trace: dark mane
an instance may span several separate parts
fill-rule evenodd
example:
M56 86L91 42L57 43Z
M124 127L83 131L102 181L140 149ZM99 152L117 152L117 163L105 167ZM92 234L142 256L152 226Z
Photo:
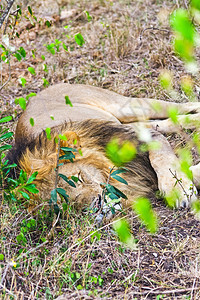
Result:
M12 149L8 153L6 159L8 159L10 165L14 163L18 166L21 158L28 148L32 152L36 149L40 150L45 149L51 150L52 152L56 152L56 147L55 138L61 133L68 131L75 131L80 138L81 142L83 141L85 147L93 150L94 146L99 150L104 152L104 150L109 141L114 137L118 138L122 141L128 140L133 141L137 141L138 150L138 154L136 159L128 163L127 166L132 174L140 174L142 178L145 178L147 186L150 186L154 181L155 183L156 175L152 168L149 160L148 153L141 152L139 149L140 142L138 142L136 135L132 128L124 125L119 125L112 122L108 122L96 120L86 120L86 121L70 123L65 123L59 126L53 127L51 130L51 140L48 139L45 131L41 132L38 137L30 137L28 141L24 140L19 143L15 144ZM10 175L14 178L19 171L19 168L13 168Z

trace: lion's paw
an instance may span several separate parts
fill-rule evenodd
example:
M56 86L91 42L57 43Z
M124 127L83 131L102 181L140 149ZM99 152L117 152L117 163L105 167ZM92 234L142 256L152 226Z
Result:
M158 186L160 191L166 200L170 207L183 208L190 207L191 203L197 200L197 195L198 193L196 188L194 184L183 174L180 176L177 175L172 173L170 177L160 177L158 181Z

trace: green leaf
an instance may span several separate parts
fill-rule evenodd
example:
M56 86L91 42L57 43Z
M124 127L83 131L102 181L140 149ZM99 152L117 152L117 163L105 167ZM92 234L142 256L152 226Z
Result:
M19 15L21 15L22 14L21 9L21 8L18 4L17 7Z
M146 226L151 233L155 233L157 231L158 227L158 223L157 218L155 214L152 209L151 205L148 199L142 197L135 200L134 199L133 208L135 212L139 217L140 219Z
M195 200L197 201L192 202L192 211L199 216L200 210L200 204L199 200Z
M194 59L194 48L193 44L189 41L183 39L177 38L176 38L174 42L174 48L176 53L181 56L184 60L189 61L195 60Z
M159 81L160 79L160 83L163 88L167 90L172 90L173 86L173 78L172 73L168 70L163 70L160 74ZM154 106L155 108L155 103ZM159 109L159 106L158 107ZM160 109L161 111L161 108Z
M0 254L0 261L3 261L4 260L4 256L1 252Z
M187 177L191 180L193 180L193 174L191 170L190 169L191 165L187 163L189 162L186 161L181 161L180 165L181 169L181 171L185 173Z
M70 160L75 158L75 156L72 152L68 152L64 155L59 157L59 160L64 160L62 159Z
M174 124L177 124L178 122L178 109L177 108L172 106L173 107L169 107L168 111L168 115L170 119L171 119Z
M113 193L119 197L121 197L125 199L127 199L127 196L117 188L112 185L108 184L105 185L107 186L105 186L107 190L109 193Z
M57 202L57 193L56 189L53 189L51 192L51 199L54 204L58 203Z
M55 48L54 50L55 45L56 44L52 43L48 45L45 45L47 49L50 53L54 55L55 53Z
M171 15L170 20L171 26L175 32L179 33L182 38L188 41L194 42L195 33L195 29L191 21L190 20L188 13L185 9L178 9Z
M57 216L58 216L60 209L57 203L55 203L54 206L54 211Z
M78 289L76 290L82 290L83 288L83 286L79 284L79 286L78 284L76 288Z
M0 119L0 123L5 123L10 121L11 119L12 121L12 116L7 116L5 117L4 117Z
M0 136L0 140L7 139L13 136L13 133L12 132L8 132Z
M34 119L32 118L30 118L29 121L32 127L33 125L34 127Z
M45 60L45 56L43 55L41 55L41 59L44 61Z
M24 110L26 109L26 101L23 97L19 97L21 98L18 98L18 102L21 108Z
M35 69L32 67L28 67L28 71L33 75L36 75Z
M68 52L68 47L63 43L62 45L64 50Z
M61 41L57 39L55 39L55 41L56 45L57 45L61 44Z
M94 239L97 239L99 241L101 238L101 233L96 231L92 231L90 232L91 240L93 243ZM97 279L96 277L95 279Z
M112 172L111 175L111 176L119 174L124 173L128 171L126 168L118 168L118 169Z
M127 245L127 246L133 250L137 249L136 248L135 240L134 239L130 231L129 225L127 221L124 219L119 219L121 220L117 220L113 225L114 229L116 232L121 242L122 242Z
M14 54L12 55L17 58L18 61L21 61L22 57L20 53L18 52L17 52Z
M88 11L85 10L84 12L85 12L88 22L89 22L93 19L92 18Z
M24 59L26 56L26 52L24 48L22 47L20 47L18 51L21 55Z
M71 176L71 178L76 184L79 180L79 178L75 176Z
M195 145L197 149L197 150L200 157L200 142L199 133L194 133L192 138Z
M35 60L36 57L35 54L35 50L32 49L31 52L32 52L32 56Z
M45 87L49 85L49 83L47 79L46 78L42 78L43 82L43 86Z
M58 174L58 176L59 176L71 186L75 188L76 188L76 186L74 182L75 181L73 181L69 179L68 178L68 177L62 174Z
M113 175L112 173L111 177L116 180L127 185L128 185L127 181L123 178L117 175Z
M36 96L36 93L30 92L32 93L29 93L26 97L27 100L32 97Z
M28 10L31 15L33 14L32 11L31 7L29 6L28 5Z
M20 80L19 81L23 87L24 87L26 83L26 79L22 77L18 79Z
M200 11L200 1L198 0L191 0L190 3L191 7L192 7Z
M4 145L0 147L0 151L4 151L12 148L12 146L10 145Z
M46 64L43 64L43 68L44 72L47 72L48 74L48 69Z
M23 183L27 181L27 173L25 171L21 170L20 173L19 180L22 184Z
M137 150L133 143L129 142L131 141L126 141L121 144L120 143L118 139L114 139L106 145L106 152L111 161L117 166L121 166L127 163L132 160L136 156L137 152Z
M24 186L24 190L25 189L30 192L35 194L39 193L39 191L35 186L35 184L28 184Z
M64 135L59 134L59 139L65 141L67 140L67 137Z
M185 76L187 77L182 77L181 82L181 87L184 92L191 100L195 97L194 94L194 87L192 78L189 76Z
M77 149L73 148L65 147L61 147L61 151L62 150L65 152L78 152Z
M0 147L0 151L4 151L12 148L12 146L10 145L5 145Z
M51 25L51 23L47 20L46 22L45 20L45 25L49 28Z
M58 193L63 196L66 202L68 203L69 197L69 195L67 195L65 190L61 188L58 188L56 189L57 193Z
M15 101L15 103L20 105L20 106L24 111L26 108L26 102L25 98L21 97L20 98L16 98Z
M8 160L6 162L4 162L4 169L13 168L13 167L16 167L18 165L14 163L15 164L7 165L8 162ZM7 166L6 166L7 165Z
M67 211L69 206L68 205L68 200L66 200L66 203L62 203L63 212L66 212Z
M65 96L65 103L70 106L73 107L73 106L68 96Z
M164 196L164 197L167 203L170 208L174 208L176 205L176 201L181 198L180 191L175 187L170 191L171 192Z
M0 44L0 48L2 48L5 52L6 50L6 49L4 45Z
M28 184L34 181L36 177L38 174L37 170L36 172L33 173L29 178L27 182L27 184Z
M81 33L77 33L74 37L76 42L79 46L83 46L83 45L85 42L83 36L82 37Z
M21 244L26 245L27 244L27 240L22 232L18 235L17 235L16 239L19 244Z
M109 193L108 195L111 200L115 200L116 198L116 200L120 198L115 194L113 193Z
M50 48L49 50L52 55L56 54L55 53L55 49L54 48Z
M46 128L45 130L47 137L47 139L51 140L51 128Z
M30 200L30 196L25 192L21 191L18 192L27 200Z
M178 149L178 154L180 158L180 165L181 171L185 173L187 177L191 180L193 180L193 175L191 170L190 169L190 168L192 164L192 156L190 151L188 151L190 150L185 148L183 149ZM179 177L178 179L180 179Z

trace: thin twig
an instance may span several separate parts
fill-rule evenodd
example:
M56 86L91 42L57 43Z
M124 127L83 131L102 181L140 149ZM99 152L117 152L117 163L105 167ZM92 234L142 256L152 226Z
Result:
M105 193L106 188L104 186L104 188L102 192L102 198L100 210L99 209L99 214L102 212L104 203ZM110 179L112 171L114 170L115 166L113 166L110 171L106 184L106 185L109 184Z
M6 17L6 20L3 34L4 36L6 34L7 26L8 25L9 17L11 13L11 9L10 9Z
M140 264L140 249L138 249L137 265L137 266L136 270L135 270L122 281L122 285L123 284L127 281L132 278L133 275L134 277L134 279L133 277L132 282L134 282L136 277L137 276Z
M15 21L13 27L12 33L12 37L13 37L15 28L17 22L17 18L19 10L19 8L12 13L12 14L16 15L15 16ZM14 13L15 13L16 14L14 14Z
M195 287L197 275L198 267L198 262L196 258L195 274L195 276L193 282L191 293L190 295L190 299L193 299L193 294Z
M162 29L154 27L150 27L143 29L141 33L140 32L140 37L139 38L141 42L143 34L143 33L148 30L153 30L162 31L167 33L171 33L171 31L166 29Z
M178 185L179 184L188 200L189 201L190 201L192 194L193 196L194 190L194 184L193 187L193 193L190 195L188 195L180 179L177 177L176 172L174 172L174 174L170 168L169 169L170 172L177 181Z
M3 286L3 283L7 273L9 266L9 262L6 267L2 277L1 280L0 285ZM1 288L0 287L0 289L1 289Z
M49 240L46 240L46 241L39 245L34 248L33 247L30 251L29 249L26 253L24 253L16 258L16 261L18 261L22 258L32 253L33 252L34 252L44 246L48 243L49 243Z
M17 299L17 297L10 291L8 289L2 285L1 284L0 282L0 291L1 289L4 290L15 299Z
M53 234L54 230L54 229L60 218L60 210L57 216L57 218L52 226L50 231L47 236L48 241L49 241Z
M11 8L15 0L10 0L12 1L7 1L8 4L2 15L0 19L0 29L2 27L3 23Z
M56 175L55 182L55 190L57 187L58 182L58 178L59 164L60 150L60 137L58 140L58 147L57 158L55 171Z
M10 81L11 77L11 72L10 59L10 53L8 58L9 72L9 77L5 83L0 87L0 92L6 84Z
M199 290L199 287L195 287L197 288L192 289L194 288L177 289L167 290L166 291L162 290L153 290L151 289L150 291L146 291L138 292L136 291L132 292L132 295L144 295L149 294L147 295L154 294L156 295L161 294L174 294L181 293L190 292L191 290L195 291L193 290Z

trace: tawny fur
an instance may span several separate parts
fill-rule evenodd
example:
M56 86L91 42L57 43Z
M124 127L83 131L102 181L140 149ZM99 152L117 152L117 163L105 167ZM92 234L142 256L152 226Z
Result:
M71 199L74 202L80 207L90 203L98 194L102 192L101 184L106 183L108 179L110 170L113 166L113 164L106 155L105 150L106 145L113 137L117 137L120 141L130 140L131 142L139 145L134 132L131 128L115 124L111 122L107 122L96 120L88 120L81 122L67 123L62 126L52 129L51 136L51 140L48 140L45 132L41 133L38 137L26 145L22 153L17 154L17 149L13 149L16 153L12 155L14 161L29 175L36 171L38 172L35 182L40 192L39 197L44 200L50 198L50 191L54 188L55 180L55 170L57 162L57 145L55 141L59 134L68 136L65 146L72 146L68 144L71 133L72 137L76 133L80 140L79 141L83 155L77 154L74 163L67 161L61 161L65 163L59 168L59 172L69 177L73 175L80 178L76 188L71 187L60 178L58 182L58 187L65 188ZM128 181L128 186L120 183L113 179L109 183L116 185L120 189L128 196L128 200L123 201L125 206L130 206L134 198L141 196L152 196L153 192L157 188L156 175L152 167L148 158L148 153L139 152L138 147L138 154L136 158L125 166L129 171L122 176Z
M130 139L138 148L138 156L126 166L130 171L124 175L129 183L128 187L118 182L114 182L118 188L123 190L129 196L126 204L130 205L135 197L149 195L157 188L165 195L170 195L175 185L179 195L176 200L176 207L182 207L189 206L191 202L196 200L197 191L192 182L184 173L179 170L179 162L165 137L157 131L169 132L176 131L176 127L168 117L168 110L174 108L180 115L178 119L179 125L188 128L195 125L184 121L186 117L195 121L199 119L200 109L200 103L173 103L152 99L129 98L104 89L92 86L61 83L44 90L30 100L26 110L22 114L18 122L15 135L15 146L8 155L9 160L16 163L30 175L33 171L38 171L36 183L40 191L39 198L44 200L50 198L50 192L54 187L58 145L53 141L59 134L67 136L67 145L72 147L74 137L78 142L77 147L82 146L83 156L76 155L75 163L64 162L58 171L68 176L75 175L81 177L76 189L71 188L60 179L57 186L66 188L72 200L80 204L90 203L97 194L102 192L101 184L107 181L110 169L114 164L106 157L105 148L107 144L113 137L117 137L120 142ZM149 153L139 152L141 135L146 127L147 134L154 140L158 141L161 145L160 149L150 149ZM52 138L49 142L44 131L49 126L52 130ZM184 189L178 185L173 173L183 180ZM200 171L200 166L196 166L194 182L199 184L199 177L195 175ZM73 107L69 107L65 102L65 95L72 101ZM35 126L30 126L30 118L34 118ZM147 127L157 130L148 131ZM61 146L65 145L65 141L61 141ZM156 111L154 107L161 107ZM126 123L126 126L121 123Z

